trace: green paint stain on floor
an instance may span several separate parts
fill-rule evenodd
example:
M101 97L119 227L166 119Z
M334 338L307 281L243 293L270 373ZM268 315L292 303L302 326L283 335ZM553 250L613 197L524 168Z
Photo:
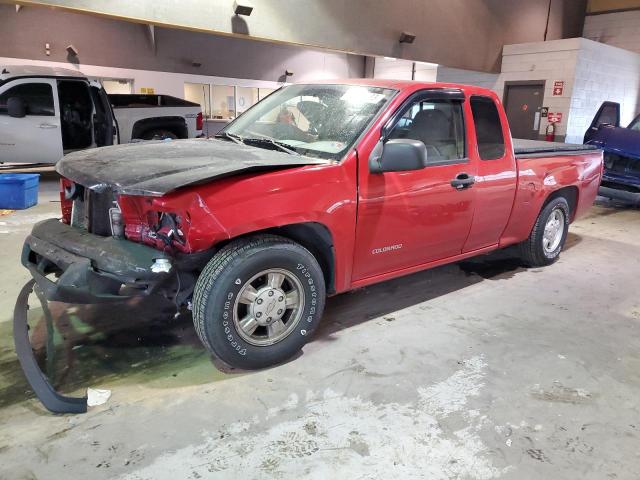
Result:
M201 344L194 330L190 313L185 311L177 319L173 318L175 310L172 304L153 298L146 298L141 301L104 305L81 305L75 306L57 303L49 303L55 329L54 343L55 351L50 379L58 391L68 394L81 394L87 387L116 388L122 385L139 385L161 389L206 384L230 378L235 375L222 372L213 364L210 355ZM0 326L0 409L34 397L25 379L14 351L11 321L1 321ZM35 354L43 371L46 363L46 348L47 329L42 309L32 294L29 315L30 335Z

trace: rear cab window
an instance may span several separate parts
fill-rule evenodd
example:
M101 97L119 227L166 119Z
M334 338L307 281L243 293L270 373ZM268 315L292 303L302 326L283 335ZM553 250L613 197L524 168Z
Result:
M0 115L4 115L8 114L7 103L9 98L16 97L20 98L24 101L26 110L26 115L37 116L55 116L53 93L51 85L47 83L22 83L8 89L0 95Z
M482 160L495 160L504 157L505 151L505 145L502 125L497 106L491 97L473 95L470 101L475 128L479 155Z

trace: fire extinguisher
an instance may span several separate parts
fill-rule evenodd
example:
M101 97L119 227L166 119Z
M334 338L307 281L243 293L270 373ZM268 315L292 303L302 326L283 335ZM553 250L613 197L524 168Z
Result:
M555 141L555 137L556 127L555 122L553 123L549 123L546 128L546 133L545 140L551 142Z

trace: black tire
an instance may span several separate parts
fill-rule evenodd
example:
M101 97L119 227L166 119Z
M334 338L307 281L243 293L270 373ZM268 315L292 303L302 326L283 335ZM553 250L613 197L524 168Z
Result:
M230 366L245 369L259 369L283 362L296 354L308 341L317 327L323 312L326 293L323 273L315 257L302 246L286 238L273 235L259 235L232 242L216 253L203 270L195 284L193 307L193 319L198 336L209 351ZM254 276L268 269L281 269L295 276L304 294L304 306L300 308L301 317L291 325L292 330L282 339L272 345L255 345L242 338L233 319L237 308L236 301L245 284Z
M163 129L155 129L145 132L142 136L142 140L161 140L169 138L172 139L178 139L178 136L173 132L169 130Z
M520 255L526 265L532 267L546 266L555 262L558 258L567 238L570 215L570 208L567 200L563 197L556 197L547 203L540 213L528 239L519 245L519 249ZM561 211L563 220L562 235L559 243L553 251L548 251L544 247L543 243L545 227L550 217L557 210Z

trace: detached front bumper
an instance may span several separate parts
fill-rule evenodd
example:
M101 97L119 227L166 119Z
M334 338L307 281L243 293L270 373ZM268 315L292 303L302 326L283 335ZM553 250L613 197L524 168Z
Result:
M37 396L46 408L55 413L81 413L87 411L87 398L68 397L57 393L38 366L29 337L29 327L27 322L28 298L33 290L44 307L47 300L71 303L98 303L125 299L130 297L152 293L159 285L172 276L173 272L154 272L151 267L158 258L171 262L172 258L155 249L122 239L98 236L60 222L56 219L50 219L36 224L24 244L21 263L30 270L33 277L23 288L17 300L14 312L14 340L17 356L27 379Z
M147 295L151 293L171 276L172 272L153 272L152 267L157 260L162 259L172 262L171 256L150 247L114 237L102 237L62 223L55 218L37 223L25 241L22 254L22 264L29 269L34 279L48 300L72 303L100 303L121 300L134 296ZM50 278L52 273L58 276L57 280Z

